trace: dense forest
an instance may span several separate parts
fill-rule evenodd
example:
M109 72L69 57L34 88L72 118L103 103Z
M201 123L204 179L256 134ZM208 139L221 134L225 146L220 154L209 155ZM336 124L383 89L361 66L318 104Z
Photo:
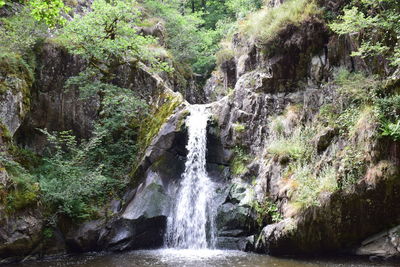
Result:
M223 185L219 192L230 192L225 200L239 206L233 213L218 211L216 218L219 232L243 227L243 236L257 235L255 242L240 249L274 253L281 251L297 252L336 251L355 246L367 237L400 224L399 184L400 140L400 4L397 0L94 0L0 0L0 258L38 254L38 243L42 255L58 235L91 221L116 222L137 192L150 171L172 177L180 177L182 172L174 164L186 157L184 145L188 129L184 124L190 104L212 103L207 136L209 140L207 166L209 173L218 173ZM19 239L6 231L8 224L28 216L35 216L38 229ZM67 243L65 251L86 251L108 249L112 241L93 241L84 248ZM339 237L327 245L328 234L314 232L330 224ZM370 220L361 231L350 233L360 219L347 223L348 217ZM272 225L280 228L268 237L266 229ZM173 139L168 140L165 125L171 125ZM142 247L130 244L119 249ZM243 190L250 200L244 204ZM330 219L343 218L337 225ZM114 212L111 203L121 206Z

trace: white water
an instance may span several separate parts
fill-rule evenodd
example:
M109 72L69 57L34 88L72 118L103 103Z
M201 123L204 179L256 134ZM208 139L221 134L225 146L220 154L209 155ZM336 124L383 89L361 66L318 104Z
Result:
M187 119L186 124L188 128L188 140L187 149L188 153L185 168L177 195L174 209L168 221L167 234L167 243L169 247L184 249L197 249L214 248L215 244L214 223L214 219L211 202L213 198L214 187L213 183L209 178L206 169L206 146L207 142L206 135L206 129L209 116L204 106L200 105L194 105L189 108L190 114Z

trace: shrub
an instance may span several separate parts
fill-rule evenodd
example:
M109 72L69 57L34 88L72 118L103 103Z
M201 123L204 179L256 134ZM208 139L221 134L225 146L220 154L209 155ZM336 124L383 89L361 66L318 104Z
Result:
M88 218L94 214L94 207L102 203L101 198L111 192L112 187L116 182L115 180L107 177L102 174L103 164L92 168L87 161L89 151L98 144L99 139L95 138L78 146L75 136L72 136L70 131L61 132L55 135L43 130L46 135L53 146L49 156L43 159L44 164L36 170L43 195L43 202L56 214L63 214L75 219L84 219Z
M291 200L301 207L306 208L312 206L320 206L320 197L322 193L331 193L337 190L337 180L336 169L332 166L328 166L324 167L318 175L313 174L311 166L307 165L298 164L290 167L293 168L292 180L293 178L296 182L296 187L292 189L293 191L292 195Z
M357 51L352 52L352 56L360 56L364 57L373 56L382 56L390 61L391 65L396 67L400 66L400 44L398 40L400 32L399 22L400 18L400 7L397 0L356 1L352 0L344 10L344 14L339 17L337 21L329 25L333 31L339 34L346 34L359 33L359 40L362 42Z
M380 129L381 131L381 135L383 136L387 136L391 138L396 141L400 141L400 120L396 120L398 121L394 123L389 121L383 121Z
M318 9L315 1L301 0L289 0L276 7L273 8L266 6L261 10L250 15L250 17L240 26L240 31L254 39L264 43L270 41L281 31L288 25L292 24L294 25L298 25L302 22L308 19L313 15L318 13Z
M310 158L313 152L312 147L309 143L313 135L313 129L309 127L300 127L295 129L293 133L288 137L281 135L272 140L270 144L267 149L269 153L277 156L280 158L290 158L296 160L306 160Z
M230 60L234 58L234 52L233 50L229 48L219 50L216 54L216 63L219 65Z
M363 151L359 150L359 147L347 146L340 152L338 156L340 160L341 168L341 172L339 173L340 177L338 181L338 186L340 189L344 189L354 184L361 178L362 178L365 173L366 169L365 154Z
M44 38L46 31L46 27L43 23L37 22L31 17L30 12L28 8L23 8L21 11L10 17L0 18L0 46L2 49L2 53L7 52L11 52L21 54L25 54L29 52L34 46L37 42Z
M376 96L377 90L379 89L380 83L377 76L367 76L363 73L359 72L350 73L347 69L342 68L338 70L335 76L334 82L339 86L338 93L349 102L360 103L372 103Z
M270 220L274 223L276 223L282 220L283 218L276 204L267 198L266 197L263 201L253 200L255 201L251 202L251 206L255 213L256 219L257 224L260 229L267 223L266 218L270 217Z
M9 158L4 152L0 154L0 166L2 166L7 173L11 180L11 184L7 188L3 188L4 194L3 199L3 203L6 204L6 207L9 212L13 212L35 204L39 198L39 186L36 180L35 176L32 175L24 168L17 162Z
M250 159L249 155L247 154L243 148L237 146L237 147L234 148L234 157L231 163L231 173L234 175L240 175L246 172L247 170L247 166L246 166Z

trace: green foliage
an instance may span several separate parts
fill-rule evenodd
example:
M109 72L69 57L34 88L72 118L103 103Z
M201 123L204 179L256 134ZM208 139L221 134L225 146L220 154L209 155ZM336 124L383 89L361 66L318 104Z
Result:
M400 120L399 120L395 123L393 123L389 121L386 121L382 122L381 131L382 131L381 134L383 136L387 136L391 138L396 141L400 141Z
M13 212L27 207L33 205L38 201L39 197L39 187L34 176L32 175L24 168L17 162L12 159L3 152L0 155L0 170L3 169L11 180L11 184L6 188L0 188L0 190L4 193L0 193L3 197L0 198L6 206L8 212Z
M361 38L361 45L356 52L353 52L352 56L361 56L363 57L381 55L388 58L393 66L400 66L399 53L400 55L400 44L399 40L400 32L400 6L397 0L378 0L374 1L368 0L353 0L344 10L344 14L340 16L338 21L330 24L331 29L338 34L346 34L359 33Z
M265 220L269 217L273 223L277 223L283 219L283 217L280 213L278 208L276 204L268 199L269 198L265 198L263 201L259 201L255 200L251 203L251 206L255 213L256 219L257 224L260 229L266 224L269 223Z
M41 23L36 21L31 17L30 12L28 8L24 8L14 15L9 17L0 18L0 40L1 54L8 53L17 53L23 55L29 53L38 41L44 38L46 31L46 27Z
M283 122L284 118L283 116L278 116L274 118L273 118L270 123L272 131L278 136L282 136L285 132L285 127Z
M101 204L100 198L111 192L114 180L106 177L102 173L103 166L99 164L96 168L92 168L85 163L88 158L88 152L98 145L99 139L95 138L78 146L75 136L72 136L70 131L61 132L56 135L51 134L44 130L42 131L46 135L53 146L53 150L50 154L50 156L43 159L44 163L41 167L37 169L43 201L55 214L63 214L75 219L85 219L93 215L96 204Z
M322 169L318 175L315 175L312 171L314 170L308 165L296 164L291 166L292 178L295 182L295 187L291 196L291 200L302 208L306 208L312 206L320 206L320 198L321 194L326 193L331 193L337 190L337 173L336 169L332 166L327 166Z
M238 123L236 123L232 125L234 130L234 131L238 132L242 132L246 130L246 129L245 125Z
M231 173L234 175L239 175L244 174L248 170L246 166L250 160L250 157L245 151L242 147L236 146L233 151L234 151L234 157L230 165L231 169Z
M293 133L289 136L280 135L274 140L270 144L266 150L273 155L277 156L280 158L287 158L295 160L306 160L310 158L313 152L312 148L309 144L314 134L313 129L309 127L300 127L293 131Z
M242 19L246 17L246 15L259 9L262 7L263 1L261 0L226 0L226 5L231 12L234 13L236 18L238 19Z
M344 189L354 184L361 178L362 178L365 173L367 167L365 161L364 157L364 153L358 147L346 146L339 155L341 167L340 178L338 182L338 188Z
M183 14L180 12L181 8L180 3L172 1L166 2L155 0L149 0L144 2L146 9L154 16L161 18L165 23L167 34L165 40L174 58L178 62L185 63L191 65L194 73L205 74L209 73L214 66L215 59L214 54L217 48L217 44L216 35L214 31L201 28L204 22L201 18L200 14L196 13L187 13Z
M47 227L43 229L43 237L46 239L51 239L54 235L54 230L52 228L48 227Z
M350 102L361 103L372 103L380 86L380 81L377 76L372 75L368 76L363 73L359 72L350 72L346 69L342 68L338 70L335 76L334 83L339 86L338 93L346 100Z
M270 41L289 24L298 25L319 12L315 1L301 0L289 0L276 7L273 8L266 6L261 10L250 15L248 19L241 25L240 30L242 32L248 36L263 43Z
M389 95L389 96L377 99L376 102L375 102L381 114L381 116L384 121L387 120L392 120L394 121L399 118L400 114L400 96L399 94L395 94L393 95Z
M66 23L66 19L60 14L69 12L69 8L65 6L63 0L28 0L28 4L31 10L32 17L38 21L46 23L50 28L54 28L58 25L63 25Z
M137 32L137 26L140 21L140 14L137 4L134 0L120 1L115 0L111 1L99 0L95 0L90 8L84 16L77 15L74 20L67 22L59 39L72 53L79 55L83 58L88 60L91 68L91 72L95 71L99 72L103 81L111 80L117 67L125 63L136 64L140 62L144 63L156 69L168 70L168 66L164 63L159 62L147 47L156 43L155 39L150 36L144 36Z

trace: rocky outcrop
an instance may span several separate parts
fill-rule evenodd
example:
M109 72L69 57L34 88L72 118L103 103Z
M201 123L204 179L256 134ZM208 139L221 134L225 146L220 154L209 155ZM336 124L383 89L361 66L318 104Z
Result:
M44 222L41 214L35 209L30 209L10 215L6 214L5 210L0 210L0 222L2 226L0 229L0 258L12 258L13 256L22 257L28 256L38 245L42 238L42 229Z
M360 247L356 249L355 254L360 255L366 255L372 257L381 257L386 259L393 257L400 257L400 226L396 226L386 231L384 231L368 238L361 243Z
M257 227L257 223L254 215L252 188L248 185L238 180L239 181L232 181L230 185L222 192L225 193L223 202L215 203L218 207L216 217L216 225L218 232L217 247L225 249L246 250L250 250L254 244L254 236L252 235Z
M244 209L242 201L231 201L228 196L220 205L217 222L235 226L233 230L219 226L222 243L224 238L242 235L250 240L251 235L255 234L254 242L239 246L229 244L229 246L244 249L253 248L257 251L272 254L342 252L351 252L367 237L399 223L399 208L398 155L396 142L376 138L377 131L373 115L368 122L357 124L351 134L344 137L340 128L319 122L320 107L326 107L337 101L342 101L332 82L335 71L339 68L370 73L389 73L386 63L349 56L358 46L357 36L340 36L330 35L323 22L317 19L312 19L298 26L290 25L271 41L255 45L238 34L233 37L234 58L226 61L207 83L206 92L209 101L215 101L211 105L223 149L233 152L229 158L232 183L237 179L253 189L252 195L246 193L253 203L267 200L275 203L281 218L270 219L264 209L263 231L259 232L257 227L244 229L245 222L240 218L252 218L251 208ZM294 135L295 130L312 128L316 131L306 140L302 140L316 155L313 161L309 175L314 175L329 165L339 177L337 182L340 189L318 195L319 204L308 207L297 208L290 203L297 184L290 184L294 169L292 154L269 153L270 144ZM371 245L371 250L365 246L365 255L374 255L377 246L385 246L388 255L395 255L396 241L392 234L385 234L379 239L362 243ZM350 172L357 172L357 164L365 164L364 169L356 174L352 185L343 185ZM361 159L354 159L349 148L358 148L365 157ZM328 6L335 13L344 2L338 1L337 5ZM281 150L292 144L283 143ZM350 167L345 165L350 161L355 163ZM234 84L234 91L227 89Z
M36 80L31 91L31 104L30 111L16 134L17 142L23 146L28 147L37 152L41 153L47 143L46 137L36 129L46 129L50 131L56 131L71 130L76 134L78 138L85 138L90 137L94 121L97 116L97 111L99 104L98 98L94 97L87 100L83 100L76 88L66 89L65 84L67 79L78 74L85 66L85 62L75 56L69 54L66 50L57 44L49 43L45 43L38 53L37 58Z

